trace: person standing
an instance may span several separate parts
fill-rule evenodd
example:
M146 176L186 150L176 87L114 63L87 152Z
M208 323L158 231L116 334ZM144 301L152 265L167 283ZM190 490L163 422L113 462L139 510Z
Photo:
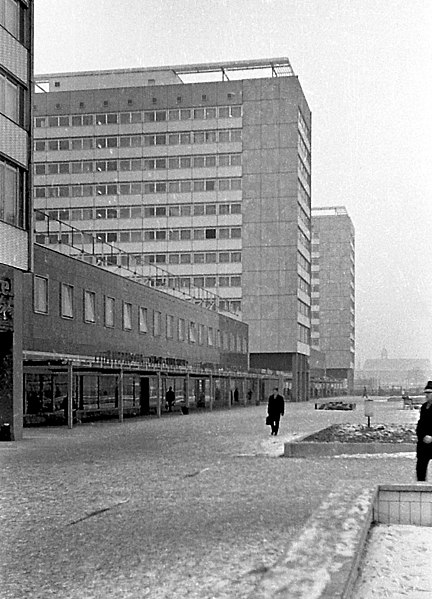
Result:
M416 469L417 481L426 481L427 470L429 462L432 458L432 381L428 381L424 390L426 400L421 407L420 414L416 429L417 439L418 437L417 448L417 458Z
M168 406L168 411L171 412L172 412L172 408L174 404L175 400L175 393L172 388L171 385L166 393L166 402Z
M280 417L284 415L284 404L285 404L283 396L278 393L278 389L276 386L273 390L273 394L269 396L268 402L268 406L267 411L271 427L271 435L277 435L279 429Z

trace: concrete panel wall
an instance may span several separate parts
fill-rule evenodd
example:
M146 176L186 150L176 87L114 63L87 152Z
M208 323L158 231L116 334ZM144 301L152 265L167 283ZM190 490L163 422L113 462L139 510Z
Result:
M0 263L8 265L23 270L27 270L29 266L28 237L28 233L27 232L0 221Z
M0 63L5 67L27 86L28 82L28 51L4 28L0 27Z
M296 78L290 78L250 80L243 82L243 183L244 197L243 226L243 317L250 326L250 347L252 353L267 352L297 352L297 308L298 286L297 278L298 224L297 181L298 163L298 99L302 94Z

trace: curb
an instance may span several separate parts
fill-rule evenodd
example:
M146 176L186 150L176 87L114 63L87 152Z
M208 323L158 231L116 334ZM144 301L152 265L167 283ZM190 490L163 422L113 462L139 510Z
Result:
M349 599L358 576L359 567L366 539L373 520L373 507L376 501L377 489L360 482L348 488L344 486L333 491L310 518L297 539L289 546L280 560L263 576L251 598L256 599L271 599L277 597L281 599Z

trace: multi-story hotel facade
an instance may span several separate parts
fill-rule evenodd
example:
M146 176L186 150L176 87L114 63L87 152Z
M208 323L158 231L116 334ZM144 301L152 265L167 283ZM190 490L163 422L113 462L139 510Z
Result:
M22 295L24 273L32 268L32 211L31 183L32 121L31 117L32 75L32 2L28 0L0 0L0 437L20 438L22 431Z
M312 208L312 287L311 310L311 348L324 354L325 372L328 377L345 381L346 389L353 390L355 351L355 233L353 225L345 207Z
M203 289L214 296L219 309L238 314L249 326L250 365L254 368L270 368L292 373L289 385L293 399L307 399L310 344L310 179L311 115L299 82L287 59L203 65L44 75L36 77L37 93L34 100L36 242L66 251L132 278L150 279L153 285L198 296ZM217 76L217 81L195 81Z

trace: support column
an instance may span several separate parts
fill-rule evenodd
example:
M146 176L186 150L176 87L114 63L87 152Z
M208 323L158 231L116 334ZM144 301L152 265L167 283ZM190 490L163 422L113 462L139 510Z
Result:
M119 422L122 423L123 421L124 413L123 415L124 409L124 376L123 369L121 368L119 373L118 380L118 412Z
M297 402L298 400L299 402L299 390L298 385L299 381L298 372L298 356L296 353L292 354L292 393L293 401Z
M162 405L161 398L161 391L162 387L161 382L161 374L159 371L157 374L157 417L161 419L161 403Z
M73 383L73 365L70 361L67 366L67 423L68 429L73 429L73 390L74 392Z
M209 380L209 391L210 397L209 408L211 412L213 410L214 396L214 384L213 377L214 376L210 375Z
M190 381L190 377L189 373L186 373L185 382L185 405L188 409L189 407L189 401Z
M227 381L228 383L228 407L230 410L232 406L231 403L231 377L228 377Z

